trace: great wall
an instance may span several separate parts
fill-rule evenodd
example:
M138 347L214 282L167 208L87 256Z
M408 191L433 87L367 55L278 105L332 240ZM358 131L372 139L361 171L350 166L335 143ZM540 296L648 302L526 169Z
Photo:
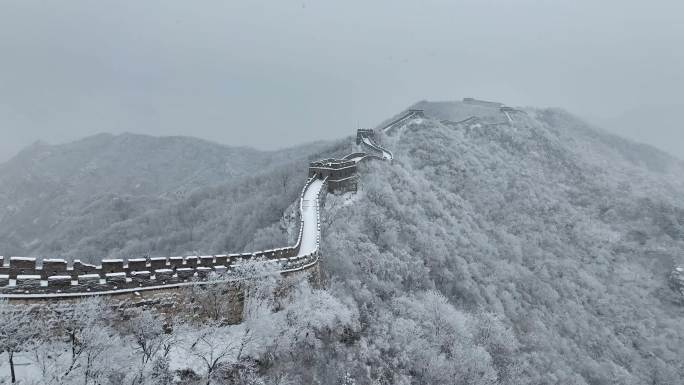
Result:
M391 151L377 144L376 133L392 135L397 128L413 119L425 118L425 111L421 109L408 109L396 118L383 124L378 129L358 129L356 137L356 146L363 151L351 153L339 159L334 158L318 160L309 164L308 178L301 192L299 201L300 226L297 242L293 246L247 253L176 257L115 259L102 259L99 265L87 264L77 260L70 263L63 259L42 259L15 257L5 258L0 255L0 298L17 302L54 301L71 301L90 296L133 297L140 296L154 297L156 293L166 292L184 287L234 281L244 279L240 268L251 262L266 267L268 271L288 275L303 272L316 274L320 255L320 207L327 193L355 192L358 187L358 164L367 160L377 160L392 161L394 157ZM490 108L507 118L502 121L485 121L475 115L457 122L445 120L440 122L448 126L484 127L511 124L513 114L523 112L498 103L465 98L463 103Z
M241 265L251 261L262 264L283 275L312 271L317 267L320 255L320 205L327 192L339 192L356 191L358 182L357 167L360 162L373 159L393 161L392 153L375 142L376 129L359 129L355 143L366 152L354 152L340 159L325 159L310 163L308 179L300 195L300 226L298 239L294 246L249 253L156 258L103 259L99 265L86 264L77 260L70 263L63 259L42 259L14 257L6 258L0 256L0 298L19 302L72 300L92 296L117 296L169 290L188 286L235 280ZM413 118L424 116L422 110L409 110L398 118L382 126L379 130L388 132L401 123Z
M154 297L156 293L192 286L241 280L240 268L248 262L257 262L272 272L287 275L303 272L310 276L317 271L320 254L320 207L327 193L354 192L358 187L357 167L360 162L367 160L393 161L393 154L376 143L375 136L379 131L390 136L403 122L426 117L423 109L410 109L376 129L357 129L356 145L365 151L351 153L340 159L324 159L309 163L308 179L300 195L299 203L300 225L297 242L292 246L248 253L156 258L104 259L97 265L83 263L77 260L70 263L62 259L42 259L14 257L7 258L0 256L0 298L17 302L56 301L71 301L90 296L125 296L132 297L147 293L147 297ZM514 115L527 113L498 103L465 98L462 103L489 108L498 111L504 120L486 120L478 116L471 116L457 121L441 120L443 125L473 129L511 125ZM676 266L669 278L669 282L673 290L684 294L684 267ZM233 292L235 298L240 296Z

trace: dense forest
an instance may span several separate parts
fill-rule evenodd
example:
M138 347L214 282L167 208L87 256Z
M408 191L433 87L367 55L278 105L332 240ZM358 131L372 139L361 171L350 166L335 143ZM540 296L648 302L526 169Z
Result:
M668 275L674 265L684 263L684 176L682 162L647 146L635 144L591 127L559 110L529 110L529 116L516 116L513 126L454 127L432 119L412 124L398 137L385 137L385 144L395 152L395 165L371 164L362 181L363 190L353 204L327 211L329 227L324 229L324 270L329 273L331 290L358 308L361 328L359 344L335 354L364 383L386 383L637 384L677 384L684 378L684 308L682 298L668 287ZM443 118L458 106L425 105L429 114ZM454 329L460 334L455 340L448 334Z
M74 304L85 317L74 321L69 309L40 318L55 332L48 338L21 326L36 308L17 315L0 303L0 330L14 330L20 341L2 336L3 362L13 352L36 368L24 383L49 384L373 384L646 384L677 385L684 377L684 298L667 285L673 267L684 262L684 167L681 161L647 146L632 143L590 126L563 111L530 109L515 115L513 124L451 124L466 113L461 104L420 104L428 116L377 139L394 152L395 162L372 161L362 166L359 193L327 196L322 219L322 286L313 288L306 280L269 275L268 279L248 282L243 324L227 326L220 318L220 287L207 287L188 294L197 302L198 317L176 317L166 325L155 312L134 310L122 322L98 300ZM215 247L267 245L288 238L286 220L303 178L304 156L247 179L241 187L206 187L168 205L118 224L122 232L112 240L134 239L136 246L101 248L108 253L148 250L152 253L176 252L193 247L181 242L169 250L159 242L168 221L188 201L182 212L197 214L197 236L198 242ZM212 217L218 204L245 215L238 224ZM227 232L253 233L242 244L226 242ZM319 146L320 151L345 151L345 142ZM292 167L292 176L279 179L274 176ZM8 378L8 365L2 363L0 375ZM103 232L95 238L106 240L112 233ZM136 229L126 234L128 224Z

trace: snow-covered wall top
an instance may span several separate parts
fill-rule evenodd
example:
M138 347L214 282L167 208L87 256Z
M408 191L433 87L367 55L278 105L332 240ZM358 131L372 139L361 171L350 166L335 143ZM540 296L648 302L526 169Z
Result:
M156 258L104 259L97 265L87 264L77 260L70 264L62 259L44 259L40 261L33 258L12 257L8 258L0 257L0 298L19 299L33 298L40 299L55 299L94 295L107 295L145 290L155 290L193 284L198 280L205 280L214 275L221 279L231 279L231 274L241 265L251 260L269 264L282 274L306 270L316 265L319 259L320 239L320 200L327 187L331 191L345 190L349 185L356 189L356 166L360 161L368 159L392 159L391 152L374 143L374 130L360 130L358 135L364 147L371 153L359 152L350 154L341 159L326 159L310 163L309 177L300 195L300 228L297 242L292 246L249 253ZM410 110L400 118L382 127L383 131L421 112Z

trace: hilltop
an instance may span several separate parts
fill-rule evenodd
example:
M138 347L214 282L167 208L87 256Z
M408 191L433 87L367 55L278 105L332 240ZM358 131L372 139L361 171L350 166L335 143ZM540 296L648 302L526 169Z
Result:
M512 112L510 122L497 107L482 107L460 102L420 103L411 108L423 108L427 118L414 120L384 136L380 142L395 153L394 165L371 164L360 182L361 189L351 205L329 198L323 244L324 265L337 297L356 305L362 325L358 345L365 349L343 349L338 354L357 374L370 367L370 378L387 378L388 383L451 383L461 378L464 383L561 384L673 384L684 377L684 333L682 297L668 287L668 276L674 265L684 263L684 168L679 160L651 147L634 143L593 127L561 110L528 108ZM477 118L457 124L473 115Z

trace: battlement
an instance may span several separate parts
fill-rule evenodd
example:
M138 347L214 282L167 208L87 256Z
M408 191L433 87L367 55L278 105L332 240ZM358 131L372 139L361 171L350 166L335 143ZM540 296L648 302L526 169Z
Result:
M332 169L337 170L356 166L356 162L352 160L341 159L325 159L317 161L310 163L310 168L327 169Z
M247 253L192 256L116 259L102 259L99 265L88 264L77 260L69 262L63 259L42 259L14 257L7 258L0 256L0 298L23 300L59 299L95 295L114 295L172 288L216 280L224 281L239 278L240 265L251 262L261 263L283 274L305 271L315 266L319 260L320 238L320 204L326 189L331 192L346 191L357 191L357 164L364 159L391 159L391 154L371 141L375 134L373 130L359 130L357 136L365 146L383 154L384 156L362 152L350 154L341 159L325 159L309 163L309 177L300 196L300 210L301 216L298 240L294 246ZM315 208L315 217L310 209ZM315 239L310 238L315 232Z
M332 193L351 191L356 191L358 182L357 167L357 162L353 160L324 159L320 161L310 163L309 174L309 178L319 178L327 180L328 187L328 191Z
M300 253L304 223L303 217L300 226L300 233L297 243L293 246L247 253L174 257L136 258L122 259L103 259L99 265L86 264L78 260L70 263L62 259L45 259L41 262L34 258L13 257L7 258L0 256L0 297L12 299L54 299L95 295L115 295L127 293L177 287L215 279L226 280L234 279L240 266L250 262L254 262L268 264L271 268L284 274L306 270L316 265L319 258L319 235L317 236L314 250L305 254ZM313 229L319 234L320 228L319 205L320 195L326 183L324 180L316 199L316 217ZM299 199L303 202L307 190L316 178L309 178Z
M199 280L205 280L213 275L222 276L230 275L238 266L248 261L259 260L273 263L275 268L289 271L304 268L318 260L318 252L301 257L296 257L297 251L293 246L247 254L178 257L149 259L103 260L101 265L88 269L78 269L84 265L79 260L69 264L61 262L57 265L49 264L50 268L45 271L46 262L40 267L34 267L37 261L32 258L24 258L20 259L10 258L10 262L15 261L14 265L4 269L10 274L0 274L0 293L8 296L30 294L34 295L49 294L88 293L110 292L137 288L151 288L163 285L174 285Z

